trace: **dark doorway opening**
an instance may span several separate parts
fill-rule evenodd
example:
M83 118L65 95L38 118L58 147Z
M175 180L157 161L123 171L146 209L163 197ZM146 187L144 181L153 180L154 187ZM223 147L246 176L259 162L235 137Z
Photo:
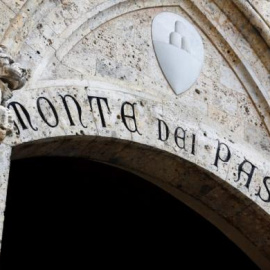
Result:
M159 266L168 269L176 267L182 269L198 269L198 265L202 268L219 269L216 263L218 260L222 269L234 269L238 266L242 269L258 269L248 257L216 228L203 218L176 199L159 188L139 177L123 170L99 163L83 159L49 157L51 158L37 158L13 161L11 166L6 209L0 269L18 269L18 263L21 269L40 269L44 267L64 269L69 266L78 269L99 269L103 267L124 267L128 269L135 266L143 268L147 265L153 267Z

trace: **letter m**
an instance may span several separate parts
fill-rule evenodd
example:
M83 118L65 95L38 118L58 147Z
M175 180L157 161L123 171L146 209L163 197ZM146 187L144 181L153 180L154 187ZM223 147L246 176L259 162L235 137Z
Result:
M28 129L28 127L26 123L25 124L25 120L27 120L29 126L35 131L39 130L37 129L39 128L34 128L31 122L31 118L30 115L24 106L18 102L12 101L14 102L9 103L7 107L8 108L12 107L14 111L17 118L18 122L23 130ZM17 134L20 134L20 130L18 125L14 120L14 123L18 130ZM25 116L23 117L22 118L22 113Z

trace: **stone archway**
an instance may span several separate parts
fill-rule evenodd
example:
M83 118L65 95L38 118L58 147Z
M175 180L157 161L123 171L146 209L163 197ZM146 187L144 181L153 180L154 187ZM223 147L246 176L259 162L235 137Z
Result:
M52 1L25 0L23 6L3 0L0 9L8 19L3 23L1 35L2 43L8 47L30 74L25 88L14 93L14 97L5 104L13 114L15 130L0 144L1 182L0 197L1 220L4 216L10 154L15 158L56 153L65 156L85 156L133 171L160 186L195 209L217 226L240 246L264 269L269 268L270 249L269 224L270 183L269 150L269 110L269 37L268 33L270 22L263 8L270 5L264 0L262 6L250 1L211 1L175 0L161 1L125 0L92 2L81 0L79 5L74 0ZM185 18L195 27L203 40L205 55L204 67L197 81L189 90L179 95L175 95L162 73L155 54L152 42L151 27L154 17L163 11L172 12Z
M18 146L13 149L12 159L19 159L40 156L78 157L89 158L93 160L119 167L136 174L158 186L186 204L212 223L234 242L253 260L262 268L268 268L268 261L262 254L267 251L267 246L261 244L260 239L267 237L270 219L255 203L251 203L241 192L237 191L228 184L224 184L223 180L218 178L211 173L201 169L196 165L183 159L175 157L163 151L155 149L151 147L122 140L108 138L77 136L75 137L64 137L52 140L52 139L28 143ZM260 225L256 230L254 227L254 222Z
M79 158L49 157L32 158L12 160L11 164L3 240L0 263L1 269L9 269L15 266L19 260L22 267L27 265L28 269L35 269L38 262L42 262L43 267L58 266L90 267L97 264L111 267L115 265L119 267L130 265L136 266L147 265L157 266L163 265L169 268L175 265L187 265L191 268L196 268L199 259L200 267L216 268L216 261L223 261L224 268L241 267L249 269L257 269L239 249L216 228L203 218L176 199L151 183L133 174L118 168L86 159ZM224 252L228 258L224 262ZM194 256L198 260L191 260Z

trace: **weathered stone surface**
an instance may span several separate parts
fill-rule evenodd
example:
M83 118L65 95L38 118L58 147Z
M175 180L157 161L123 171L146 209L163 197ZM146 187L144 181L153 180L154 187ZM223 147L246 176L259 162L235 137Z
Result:
M2 236L4 218L4 214L6 201L8 182L8 178L10 166L11 147L3 144L1 144L0 147L0 161L1 165L0 182L0 235ZM1 246L1 241L0 244Z
M264 270L269 266L270 256L269 244L264 236L269 234L270 194L270 156L269 152L270 132L269 28L269 16L268 1L170 0L105 1L75 0L49 1L4 1L0 2L0 12L6 14L2 26L2 43L11 49L11 54L29 71L29 80L24 88L16 92L7 105L12 112L15 120L15 129L3 142L3 158L13 148L13 158L23 158L38 155L82 156L109 163L134 172L155 183L191 205L228 234L232 229L224 229L228 225L237 231L232 237ZM194 25L202 38L205 57L202 71L197 81L189 90L178 96L172 91L159 66L152 43L151 28L154 17L164 11L176 13ZM6 182L9 158L4 161L3 174ZM254 227L250 215L258 218ZM6 189L4 185L0 191L5 195Z

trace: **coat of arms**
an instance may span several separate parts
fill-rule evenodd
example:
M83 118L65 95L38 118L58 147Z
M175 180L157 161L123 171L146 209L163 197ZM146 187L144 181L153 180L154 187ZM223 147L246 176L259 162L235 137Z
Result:
M176 94L180 94L190 88L195 83L199 76L204 60L204 50L202 40L196 29L184 18L176 14L168 12L163 12L154 17L152 28L152 35L154 47L158 61L165 77Z

